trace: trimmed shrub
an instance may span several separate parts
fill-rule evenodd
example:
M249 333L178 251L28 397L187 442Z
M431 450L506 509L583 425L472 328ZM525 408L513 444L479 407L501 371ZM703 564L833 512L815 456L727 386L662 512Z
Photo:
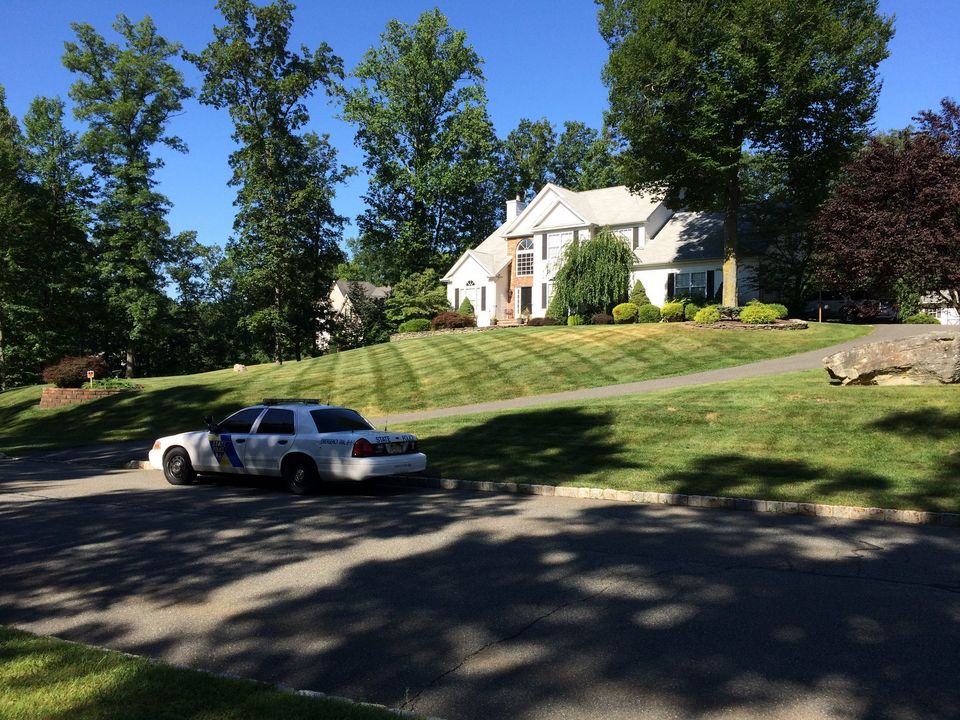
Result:
M612 312L614 324L631 324L637 322L637 318L639 313L639 306L631 302L622 303L614 307Z
M53 383L56 387L65 388L78 388L88 381L86 374L88 370L94 370L95 377L102 378L109 376L109 368L103 359L98 356L67 356L44 369L42 376L44 383Z
M568 326L576 326L584 324L584 318L580 315L575 314L567 317L567 322L566 320Z
M694 321L698 324L712 324L721 321L721 315L717 307L711 305L701 309L694 315Z
M560 322L554 318L550 317L544 317L542 318L531 318L527 323L528 326L555 326L560 324Z
M545 315L558 321L558 324L564 324L567 316L567 309L563 304L560 295L554 293L549 302Z
M697 313L701 309L698 304L689 302L684 305L683 315L684 313L684 319L688 321L693 321Z
M638 280L635 284L630 294L628 302L636 305L639 307L645 305L650 304L650 300L645 291L643 284Z
M424 332L432 330L431 320L418 318L409 320L400 324L398 328L398 333L417 332Z
M476 321L474 317L454 312L445 312L439 314L431 321L431 325L434 330L472 327L476 327Z
M921 312L909 316L903 320L904 323L911 324L941 324L934 316Z
M729 320L736 320L739 318L742 308L737 306L732 306L718 305L716 307L721 316L722 319Z
M778 303L767 303L766 307L776 310L778 319L783 319L788 318L789 312L786 306L782 304Z
M614 324L615 320L614 316L604 313L598 313L593 315L591 319L591 323L595 325L599 325Z
M684 318L684 307L683 303L677 302L667 302L661 309L661 316L663 321L668 322L681 322Z
M778 311L760 302L752 302L745 307L741 311L739 318L743 323L752 324L773 324L778 318Z
M656 323L661 321L661 313L660 308L655 305L648 303L649 304L640 305L638 309L638 321L641 323Z
M474 308L469 298L465 296L458 309L458 312L463 315L474 316L475 314Z

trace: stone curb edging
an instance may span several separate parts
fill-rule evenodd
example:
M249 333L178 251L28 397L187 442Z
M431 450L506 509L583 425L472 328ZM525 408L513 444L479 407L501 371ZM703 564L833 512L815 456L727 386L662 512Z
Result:
M933 525L960 528L960 513L937 512L834 505L818 503L761 500L741 498L617 490L600 488L539 485L507 482L473 481L407 476L379 479L381 483L445 490L468 490L484 492L549 496L700 508L714 508L853 520L868 520L888 523Z
M156 665L161 665L194 672L213 677L230 680L235 680L251 682L272 686L282 692L318 699L324 699L336 701L350 705L386 711L403 718L421 718L425 720L442 720L441 718L419 714L414 711L391 708L381 704L366 702L316 691L296 689L282 684L257 680L226 672L217 672L180 663L173 663L97 645L70 640L53 635L36 635L40 637L48 637L70 645L92 648L135 659L145 660L149 663Z

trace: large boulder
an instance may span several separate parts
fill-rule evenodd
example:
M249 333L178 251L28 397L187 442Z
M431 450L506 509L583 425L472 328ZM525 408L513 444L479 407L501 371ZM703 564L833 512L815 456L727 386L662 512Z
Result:
M878 385L912 385L960 383L960 330L943 330L897 340L869 344L829 356L823 362L832 380L843 384Z

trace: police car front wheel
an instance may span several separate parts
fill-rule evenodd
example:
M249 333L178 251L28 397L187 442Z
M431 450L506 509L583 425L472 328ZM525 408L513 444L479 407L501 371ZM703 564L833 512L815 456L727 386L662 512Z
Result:
M170 484L177 485L186 485L191 483L196 479L196 474L192 466L189 456L185 450L181 448L173 448L164 456L163 463L163 468L165 477Z

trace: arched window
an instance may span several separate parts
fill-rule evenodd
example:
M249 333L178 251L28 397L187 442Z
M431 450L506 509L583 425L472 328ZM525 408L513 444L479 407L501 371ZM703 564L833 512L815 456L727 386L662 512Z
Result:
M533 255L534 245L533 240L529 238L525 238L518 243L516 255L516 276L528 276L533 275Z

